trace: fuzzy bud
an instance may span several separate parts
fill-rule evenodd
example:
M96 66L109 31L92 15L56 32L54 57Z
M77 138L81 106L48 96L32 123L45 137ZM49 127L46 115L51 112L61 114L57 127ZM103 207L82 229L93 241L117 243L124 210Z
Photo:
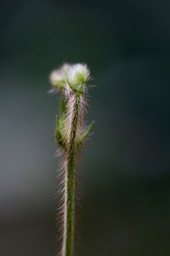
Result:
M63 66L58 69L54 71L50 74L50 81L52 85L52 89L51 91L65 90L66 95L67 94L66 90L70 91L70 89L77 92L82 93L84 92L84 87L86 84L90 79L90 72L86 64L75 64L71 65L67 64L64 64Z
M83 64L75 64L71 66L70 65L69 71L68 69L67 76L68 82L71 88L77 90L81 90L82 86L86 84L89 81L90 77L90 72L88 68L87 69L87 65Z
M54 89L64 89L65 87L66 82L65 77L65 76L61 70L56 70L51 73L49 79L50 77L50 81Z

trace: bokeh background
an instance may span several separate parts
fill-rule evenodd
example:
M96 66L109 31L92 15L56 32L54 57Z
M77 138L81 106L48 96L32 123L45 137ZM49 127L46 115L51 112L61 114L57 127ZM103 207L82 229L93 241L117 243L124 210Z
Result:
M55 256L58 249L57 237L58 233L55 218L58 202L56 197L58 185L56 180L58 160L54 155L57 149L53 135L59 97L46 94L49 88L48 76L50 72L64 62L79 62L88 63L94 78L92 84L98 86L90 90L90 107L87 123L94 119L97 121L91 138L83 149L79 170L81 177L81 221L79 235L81 240L77 250L78 256L170 256L170 124L169 120L170 104L170 2L166 0L107 0L103 1L91 0L30 0L1 1L0 14L0 129L0 256Z

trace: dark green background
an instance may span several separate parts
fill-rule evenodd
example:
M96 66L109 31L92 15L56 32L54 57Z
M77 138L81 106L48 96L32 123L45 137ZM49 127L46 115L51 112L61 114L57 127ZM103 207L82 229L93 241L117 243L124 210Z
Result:
M53 0L11 1L1 1L0 14L0 175L0 256L54 256L58 248L56 241L57 232L55 221L57 201L54 197L57 193L58 185L56 181L58 160L55 156L56 146L53 137L53 133L59 97L47 95L49 87L48 76L50 72L64 62L74 63L81 62L89 64L94 79L91 84L98 86L90 90L90 105L87 123L94 118L96 122L93 134L83 150L79 167L81 178L81 221L79 233L80 240L77 252L78 256L170 256L170 248L170 123L169 119L170 105L170 2L166 0L132 0L94 1Z

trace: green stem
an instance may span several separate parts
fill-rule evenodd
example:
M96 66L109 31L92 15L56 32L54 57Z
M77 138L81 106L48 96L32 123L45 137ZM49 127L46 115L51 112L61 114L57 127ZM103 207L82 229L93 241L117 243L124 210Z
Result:
M74 177L75 173L75 161L76 145L75 140L76 142L76 133L78 120L79 108L80 97L79 95L75 95L75 104L74 102L72 121L70 135L68 149L68 158L67 167L66 194L66 233L64 249L65 248L64 256L73 256L74 246L74 202L75 194L74 196L75 188L75 181Z

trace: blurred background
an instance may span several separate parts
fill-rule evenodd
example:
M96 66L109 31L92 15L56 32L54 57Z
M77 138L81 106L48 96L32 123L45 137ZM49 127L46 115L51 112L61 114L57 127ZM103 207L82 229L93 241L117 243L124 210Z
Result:
M88 63L94 79L91 83L98 86L90 90L90 105L87 123L94 119L96 120L94 131L82 152L79 167L81 178L81 221L79 234L80 240L77 251L78 256L166 256L170 255L170 123L169 119L170 105L170 95L169 91L170 77L170 3L166 0L111 0L100 1L94 0L18 0L10 1L1 1L0 16L0 85L1 89L0 96L0 256L55 256L59 246L57 240L58 234L56 221L57 195L58 184L56 179L59 160L54 156L57 149L53 135L59 97L46 94L50 86L48 79L49 72L65 62L74 63L79 62Z

